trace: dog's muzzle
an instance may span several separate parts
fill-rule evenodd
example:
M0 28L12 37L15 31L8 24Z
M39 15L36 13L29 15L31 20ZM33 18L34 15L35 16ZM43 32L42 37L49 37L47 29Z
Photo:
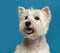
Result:
M34 33L34 28L30 27L31 26L31 22L30 21L26 21L25 24L24 32L27 34L31 34Z

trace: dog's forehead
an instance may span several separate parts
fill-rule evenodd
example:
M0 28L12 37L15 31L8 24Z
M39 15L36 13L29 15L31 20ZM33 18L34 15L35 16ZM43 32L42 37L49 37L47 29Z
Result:
M26 13L31 15L32 14L38 14L42 11L40 10L29 9L25 11L27 12Z

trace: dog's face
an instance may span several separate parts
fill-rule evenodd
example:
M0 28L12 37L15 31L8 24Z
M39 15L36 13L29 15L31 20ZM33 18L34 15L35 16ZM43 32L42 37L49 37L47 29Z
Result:
M44 7L44 8L40 10L41 9L36 10L32 9L26 9L23 7L19 7L19 11L18 9L19 13L19 20L20 18L19 28L24 35L26 39L27 38L35 39L35 38L46 34L48 29L51 18L51 16L50 11L48 7Z

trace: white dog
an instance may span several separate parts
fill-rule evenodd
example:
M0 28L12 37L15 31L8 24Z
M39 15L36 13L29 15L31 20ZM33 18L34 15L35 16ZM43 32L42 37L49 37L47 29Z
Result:
M46 37L45 36L48 30L50 21L51 19L51 14L48 6L45 7L40 10L41 9L31 9L33 8L29 9L25 9L24 7L19 7L19 11L18 9L19 13L19 20L20 18L19 28L24 35L25 39L24 40L21 44L22 45L18 45L15 51L15 53L50 53L49 47L46 41Z

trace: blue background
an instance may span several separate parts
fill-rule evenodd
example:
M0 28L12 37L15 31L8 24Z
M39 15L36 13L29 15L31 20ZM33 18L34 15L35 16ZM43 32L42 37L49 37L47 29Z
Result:
M50 24L50 28L48 32L46 38L47 36L47 40L50 46L51 53L60 53L60 0L0 0L0 53L12 53L15 49L18 43L19 44L22 42L23 38L22 34L20 33L18 27L19 27L18 24L19 24L18 21L18 6L24 6L26 8L31 8L29 7L33 6L33 8L40 8L40 9L45 6L49 6L51 10L52 15L52 19Z

